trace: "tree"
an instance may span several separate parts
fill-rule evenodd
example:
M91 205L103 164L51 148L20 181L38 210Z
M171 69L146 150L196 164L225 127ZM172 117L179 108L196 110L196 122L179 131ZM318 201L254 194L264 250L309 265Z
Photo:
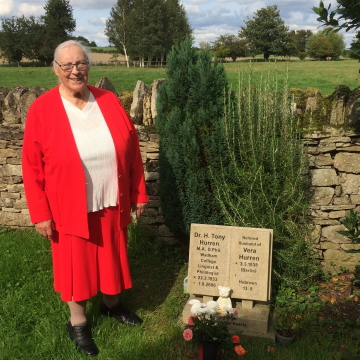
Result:
M220 35L213 43L213 50L216 57L220 58L231 57L234 63L238 57L243 57L247 56L248 50L248 39L241 39L231 34L226 34L224 35Z
M163 60L171 49L173 45L183 40L187 35L191 35L191 29L183 5L177 0L118 0L116 4L112 9L109 18L106 23L105 33L109 38L109 42L117 47L118 51L126 56L128 62L128 56L140 59L140 63L143 64L145 58L159 58Z
M333 53L333 49L332 45L328 39L324 36L320 37L317 37L310 41L308 47L307 52L309 56L315 59L319 60L324 61L329 57L331 57Z
M360 61L360 31L358 31L355 38L352 42L350 48L350 55L349 53L350 58L357 59Z
M24 56L31 60L37 60L44 61L49 65L52 61L55 48L62 42L70 39L70 34L75 28L75 21L72 16L72 9L67 0L48 0L45 6L45 15L38 18L31 16L28 19L23 16L2 20L2 30L0 34L1 41L0 46L2 52L9 61L20 61Z
M96 43L93 41L90 42L88 39L82 36L71 36L70 39L73 40L81 42L82 44L88 47L97 47Z
M326 60L329 56L333 59L338 59L345 49L344 36L336 32L328 32L324 30L313 35L309 39L307 43L307 51L309 56L315 59L322 60Z
M157 102L158 114L156 118L156 123L160 138L160 191L163 210L166 223L177 236L189 234L191 222L219 224L223 221L212 190L212 179L209 172L209 159L221 153L221 149L214 145L219 138L220 119L223 115L224 96L226 96L227 82L225 71L222 65L217 63L213 64L211 53L207 51L197 51L192 45L192 39L188 38L178 45L174 46L168 57L167 80L160 88Z
M335 31L339 31L344 29L348 32L350 30L355 29L355 30L360 28L360 2L357 0L336 0L338 5L335 9L330 12L331 4L326 8L322 0L321 2L320 0L319 7L314 7L312 8L315 13L320 16L316 19L324 24L322 25L329 26ZM351 49L354 53L356 57L360 59L360 40L355 40L351 45ZM360 39L359 32L355 38ZM331 32L331 29L326 30Z
M320 0L319 7L314 7L312 8L315 13L319 15L318 21L323 23L323 25L330 26L337 30L344 29L348 31L352 29L358 29L360 26L360 2L357 0L336 0L338 4L335 10L332 10L329 14L331 3L327 9L324 5L323 1ZM339 15L336 19L336 15Z
M26 20L24 16L20 17L14 17L1 20L1 25L2 29L0 33L0 47L2 55L9 63L14 62L20 62L24 55L24 40L26 36L25 27Z
M76 24L72 14L72 8L70 5L68 0L48 0L44 7L45 11L45 15L40 18L44 26L44 30L41 49L37 59L44 61L49 65L52 61L55 48L61 43L71 38L71 33L75 30Z
M310 30L305 30L301 29L303 30L292 30L290 33L293 43L294 52L293 56L298 56L299 53L305 53L306 51L306 44L308 40L313 34L314 33Z
M134 0L134 7L131 13L132 22L131 23L131 42L130 47L131 55L140 60L140 66L144 66L145 59L151 60L152 57L156 58L160 58L161 54L165 52L165 48L163 40L165 27L164 26L164 9L162 0Z
M127 67L129 67L128 46L131 40L130 34L131 28L131 21L130 14L134 4L134 0L118 0L116 4L112 8L110 13L110 17L106 20L105 34L109 39L110 44L112 44L117 48L120 53L124 55L127 63Z
M250 41L252 49L260 52L264 54L264 59L268 60L271 55L283 55L287 54L291 41L287 26L280 16L280 11L275 5L262 8L256 12L254 18L245 21L246 26L241 28L239 35L240 38L246 38Z
M23 49L24 55L27 59L32 60L38 60L42 51L43 47L44 34L46 31L45 27L41 19L42 18L38 19L33 16L31 16L24 22L26 37L24 40L24 45Z
M192 37L192 30L188 20L186 12L183 4L178 0L165 0L164 5L165 9L164 14L164 30L165 32L163 36L165 43L164 48L165 52L163 57L165 58L167 54L171 51L172 46L181 42L185 40L186 37Z
M40 50L44 32L44 27L40 20L31 15L29 18L22 17L15 17L4 19L2 21L2 31L0 31L0 48L4 57L10 62L17 62L19 64L23 57L25 57L30 60L34 60L38 58L38 54Z
M226 58L230 56L230 49L228 48L224 45L219 45L216 47L216 51L214 48L214 56L219 59L223 61L225 61L225 57Z
M199 43L199 50L204 50L209 51L211 50L211 46L210 42L203 41Z

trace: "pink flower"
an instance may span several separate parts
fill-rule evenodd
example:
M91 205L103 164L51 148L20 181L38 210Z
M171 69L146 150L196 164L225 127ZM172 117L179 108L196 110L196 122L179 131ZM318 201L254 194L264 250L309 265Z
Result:
M233 308L234 314L237 315L238 313L237 309L235 308Z
M193 318L197 318L197 316L195 315L191 315L188 320L188 325L193 326L195 325L194 320L193 322Z
M232 338L232 342L236 344L240 342L240 337L238 335L234 335L230 338Z
M186 341L188 341L192 340L193 336L193 333L191 329L186 329L185 331L184 329L183 336Z
M241 356L246 354L246 350L240 345L234 347L234 351L235 351L237 355Z

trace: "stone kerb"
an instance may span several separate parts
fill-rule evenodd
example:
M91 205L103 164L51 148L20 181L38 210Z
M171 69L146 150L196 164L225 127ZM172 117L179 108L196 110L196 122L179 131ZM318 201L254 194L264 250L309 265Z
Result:
M312 197L310 203L311 215L314 225L312 233L312 240L322 262L324 270L333 272L339 270L341 266L353 270L360 260L360 254L345 252L351 249L360 249L360 245L352 245L348 238L337 233L338 230L346 230L340 221L350 209L360 212L360 133L328 127L324 132L314 132L306 136L305 142L307 143L310 166L310 171L312 186Z
M30 89L23 87L17 87L11 90L0 86L0 226L6 226L18 228L32 227L30 220L24 192L21 169L21 151L23 139L23 130L28 108L36 98L48 90L44 88L36 88ZM141 153L145 172L146 184L150 199L147 210L142 219L144 224L155 229L164 240L169 243L174 242L174 238L168 227L164 225L158 189L159 183L158 163L159 153L159 139L157 134L150 134L146 126L142 124L135 125L139 136ZM97 86L115 92L114 87L106 77L98 82ZM120 93L119 98L126 103L124 108L129 109L129 94L124 92L125 98ZM163 80L159 79L150 88L157 90L158 84ZM155 103L150 97L150 104Z

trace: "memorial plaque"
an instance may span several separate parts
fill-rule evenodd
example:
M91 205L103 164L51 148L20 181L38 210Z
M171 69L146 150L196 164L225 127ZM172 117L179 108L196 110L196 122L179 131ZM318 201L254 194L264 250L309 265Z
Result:
M232 297L242 299L264 301L270 300L271 284L272 254L272 235L270 230L246 228L237 228L237 231L233 230L231 258L230 261L230 286L233 291Z
M270 300L271 284L272 252L272 237L273 231L269 229L262 229L211 225L191 224L188 280L188 293L211 296L219 296L218 286L229 286L232 291L231 298L250 300L266 301Z

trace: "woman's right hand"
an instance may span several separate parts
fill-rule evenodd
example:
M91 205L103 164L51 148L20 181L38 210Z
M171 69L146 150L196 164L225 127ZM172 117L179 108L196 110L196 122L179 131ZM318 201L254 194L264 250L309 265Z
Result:
M50 219L35 224L35 230L46 239L51 240L53 235L53 230L55 230L55 228L54 223L52 219Z

